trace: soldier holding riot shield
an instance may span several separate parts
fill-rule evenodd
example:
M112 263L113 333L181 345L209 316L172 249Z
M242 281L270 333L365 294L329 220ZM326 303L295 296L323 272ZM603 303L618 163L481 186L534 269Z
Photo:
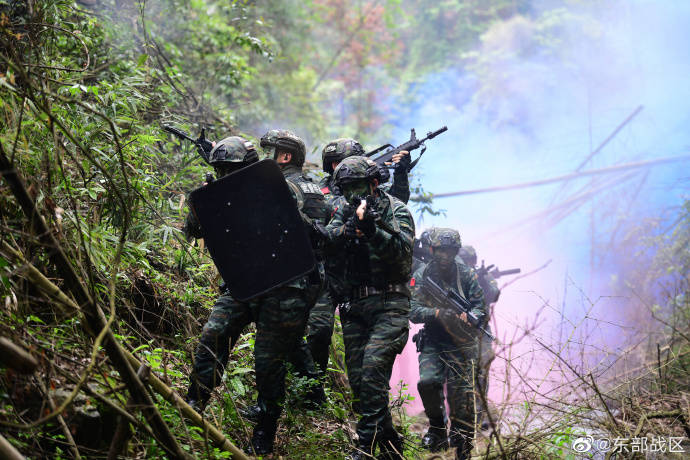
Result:
M455 259L461 246L460 234L455 230L444 228L431 228L427 235L431 258L428 264L422 264L414 273L411 283L414 287L410 320L414 323L424 324L424 328L414 337L419 353L420 378L418 388L430 426L422 441L423 447L435 451L446 449L450 445L457 448L456 459L468 459L473 446L475 409L474 394L478 336L487 316L482 293L475 271ZM479 321L475 327L469 323L467 313L460 314L444 305L438 305L425 290L425 283L431 284L431 280L442 288L462 297L469 306L469 313ZM450 437L447 432L447 418L445 412L444 384L447 384L448 400L450 411Z
M311 278L309 314L307 325L308 342L302 341L302 345L292 355L290 360L299 376L317 379L325 372L328 358L328 347L330 343L330 332L324 344L313 338L318 336L321 314L321 309L314 306L325 291L324 248L327 237L325 229L332 215L332 208L317 184L303 172L306 150L303 140L290 131L281 129L272 129L262 136L260 144L265 153L276 161L287 181L292 184L299 202L299 207L307 221L311 223L311 233L318 264L318 275ZM319 406L327 400L321 383L310 388L306 396L308 402L313 406Z
M209 161L220 179L191 193L190 199L194 213L187 220L186 229L192 236L205 238L214 261L229 288L217 300L205 325L194 358L194 366L186 401L200 413L204 410L213 388L219 384L228 360L231 337L238 337L243 328L252 322L256 322L255 365L260 415L252 435L250 452L257 455L271 453L285 389L285 361L290 352L298 347L305 329L314 261L307 234L288 187L272 160L259 161L253 144L238 135L221 140L210 153ZM269 201L257 205L246 190L263 180L262 198L269 197ZM301 267L289 273L287 282L283 282L285 259ZM263 214L261 207L268 208L277 203L281 206ZM307 251L304 256L295 253L295 249Z
M407 284L411 267L414 224L411 214L405 204L378 188L380 173L376 163L361 156L351 156L343 160L334 171L335 184L342 190L343 196L338 199L334 216L327 228L331 242L340 249L340 260L344 262L343 283L349 302L340 306L348 377L355 399L355 410L361 415L357 425L358 447L350 455L350 459L368 458L379 445L381 452L380 459L402 459L402 440L394 428L388 405L389 382L395 357L403 350L408 337L409 291Z

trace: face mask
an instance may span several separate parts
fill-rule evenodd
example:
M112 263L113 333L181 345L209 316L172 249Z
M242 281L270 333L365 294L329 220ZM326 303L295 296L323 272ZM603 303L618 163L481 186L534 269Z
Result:
M438 247L440 248L434 248L433 257L441 266L446 267L452 264L457 253L457 249L453 248L444 248Z
M350 204L354 204L357 198L363 198L370 193L368 181L357 181L355 182L349 183L342 186L343 195Z

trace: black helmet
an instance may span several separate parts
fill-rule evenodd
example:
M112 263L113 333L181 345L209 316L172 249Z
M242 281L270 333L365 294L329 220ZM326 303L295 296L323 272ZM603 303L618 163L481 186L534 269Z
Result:
M376 179L380 181L380 172L378 166L371 160L362 156L350 156L341 161L333 173L334 178L337 185L341 186L346 183L353 182L364 179L367 180Z
M244 163L249 164L256 162L259 158L253 143L240 136L230 136L218 142L211 151L209 155L209 164L214 167L219 167L237 165Z
M306 154L306 149L304 141L293 133L287 130L277 129L272 129L262 136L260 142L260 146L275 158L276 153L281 152L287 152L292 154L292 163L299 167L303 166ZM274 150L269 153L269 149Z
M341 162L347 157L364 155L364 151L360 143L353 139L349 138L341 138L329 142L324 148L322 152L322 170L328 174L333 174L334 172L332 165L333 162Z

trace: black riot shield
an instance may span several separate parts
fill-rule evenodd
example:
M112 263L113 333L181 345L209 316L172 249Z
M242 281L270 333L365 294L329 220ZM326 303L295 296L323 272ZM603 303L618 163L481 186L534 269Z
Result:
M267 158L193 191L190 195L190 206L200 222L206 244L218 270L226 284L231 295L238 300L245 301L307 274L314 269L316 263L309 236L288 186L276 162Z

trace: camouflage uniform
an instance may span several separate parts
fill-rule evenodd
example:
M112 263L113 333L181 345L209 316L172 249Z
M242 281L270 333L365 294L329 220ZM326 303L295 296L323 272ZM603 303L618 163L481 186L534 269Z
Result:
M443 288L455 290L473 305L472 313L481 319L486 317L483 294L476 275L473 269L455 260L446 268L442 268L435 257L430 262L419 267L413 276L414 289L410 319L413 323L424 323L424 328L415 338L419 352L420 378L418 388L425 410L430 422L430 428L423 443L434 451L446 447L446 419L443 386L447 384L447 394L450 411L450 445L458 448L457 458L467 458L471 452L474 433L474 379L479 331L457 319L447 316L438 306L432 305L424 296L422 288L426 279L431 278ZM453 340L444 327L450 321L456 321L455 327L465 333L466 342L459 344ZM432 248L434 244L435 236L447 232L458 233L450 229L431 229Z
M488 392L490 366L495 358L495 354L493 348L491 340L484 334L480 334L478 349L479 356L478 363L477 379L478 387L486 399ZM486 323L485 328L491 333L490 319L493 313L493 304L498 300L500 293L497 282L489 272L485 270L478 270L478 281L484 294L484 303L487 310ZM470 267L476 267L477 261L477 257L475 249L471 246L464 246L459 253L460 260ZM488 429L488 421L485 417L486 411L484 406L480 400L480 405L477 409L478 415L478 419L482 429Z
M338 304L345 302L349 292L344 283L344 265L340 259L337 249L330 251L326 248L326 259L325 264L328 288L317 301L310 314L308 325L308 335L307 340L315 363L323 370L327 368L331 338L334 329L335 311ZM342 193L338 185L334 182L332 163L341 161L350 156L363 155L364 151L361 145L353 139L341 138L329 142L324 148L322 154L323 171L329 174L320 181L319 186L326 198L332 210ZM408 176L405 168L397 168L394 177L394 181L388 193L406 203L409 199L410 193Z
M294 154L291 163L279 165L288 182L294 184L301 198L302 203L300 207L308 220L324 229L324 234L314 238L325 237L325 227L332 216L332 208L318 185L313 182L302 170L306 152L303 141L292 133L285 130L270 130L261 138L261 145L268 154L274 156L281 151L288 151ZM298 375L317 379L327 367L328 355L328 347L330 343L330 332L325 343L319 343L314 337L314 332L322 329L321 312L324 304L323 300L325 291L325 275L318 285L314 284L312 291L313 295L307 325L308 341L302 340L300 348L293 353L290 360ZM322 387L311 389L307 398L317 404L325 400ZM325 256L323 241L315 241L315 250L322 271Z
M367 213L374 209L374 214L367 214L363 220L359 220L347 199L348 195L346 179L353 177L369 185L377 167L364 157L352 156L340 163L334 174L345 195L338 199L334 216L327 228L332 243L338 248L345 265L345 288L349 293L350 304L341 310L348 377L356 402L356 409L361 415L357 428L359 439L359 450L354 452L351 458L362 458L362 452L371 453L377 444L381 447L383 458L401 458L393 451L402 452L402 442L393 426L388 404L389 382L395 357L403 350L408 337L409 291L407 287L411 265L414 223L408 208L399 200L380 190L374 190L374 196L367 197ZM363 232L363 236L356 236L353 226Z
M231 338L233 343L247 325L254 321L257 329L254 349L256 380L261 415L252 437L252 449L257 455L271 452L285 391L285 362L291 352L298 348L305 328L310 305L313 301L313 279L319 275L313 273L274 289L261 296L246 302L240 302L226 293L217 300L205 325L194 358L194 369L187 397L188 402L198 411L202 411L213 388L219 384L228 361ZM240 137L231 137L219 142L211 153L211 163L221 176L231 165L235 170L259 160L252 145ZM238 142L251 147L252 157L237 161L241 151ZM225 149L219 160L217 150Z

